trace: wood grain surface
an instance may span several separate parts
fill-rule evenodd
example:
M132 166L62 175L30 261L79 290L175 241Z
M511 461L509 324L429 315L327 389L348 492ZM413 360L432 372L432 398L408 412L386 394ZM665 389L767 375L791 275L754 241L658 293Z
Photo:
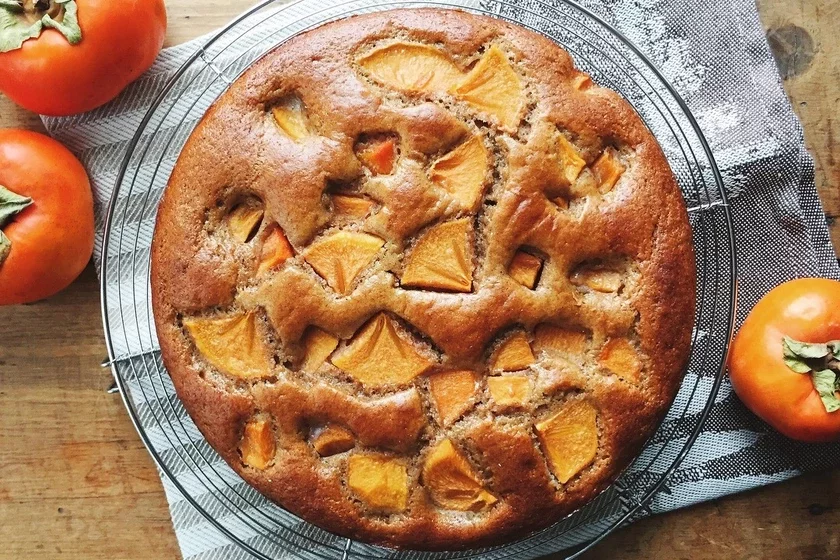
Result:
M105 354L99 307L98 283L90 267L66 292L38 304L0 309L0 559L55 558L94 560L137 559L177 559L179 553L158 475L129 420L118 396L105 393L111 382L110 371L98 367ZM589 559L840 559L840 469L836 469L644 520L612 535L585 558ZM817 182L837 248L840 240L840 128L840 0L758 0L758 6L794 106L805 127L806 139L817 164ZM251 4L253 0L168 0L170 24L167 44L172 46L218 27ZM37 117L20 109L0 96L0 126L43 130Z

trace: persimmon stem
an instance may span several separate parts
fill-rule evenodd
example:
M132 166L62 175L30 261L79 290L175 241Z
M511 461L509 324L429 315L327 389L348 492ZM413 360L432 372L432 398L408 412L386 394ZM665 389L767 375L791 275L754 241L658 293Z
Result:
M28 39L37 39L45 29L55 29L63 35L70 45L75 45L82 41L82 34L78 22L76 0L0 0L0 53L19 49Z
M31 24L41 20L45 14L53 18L62 18L64 10L63 5L55 0L11 0L17 4L22 16Z

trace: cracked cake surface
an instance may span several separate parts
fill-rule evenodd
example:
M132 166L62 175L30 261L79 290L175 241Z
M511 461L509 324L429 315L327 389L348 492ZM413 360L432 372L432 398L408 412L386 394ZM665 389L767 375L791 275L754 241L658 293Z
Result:
M559 520L603 491L638 453L673 400L688 358L694 314L695 275L690 227L682 197L659 145L627 102L574 68L570 55L546 38L501 21L449 9L390 10L333 22L293 38L255 62L207 112L184 147L161 202L153 244L151 281L155 320L164 363L189 414L214 449L251 485L295 514L331 532L382 545L416 549L458 549L509 542Z

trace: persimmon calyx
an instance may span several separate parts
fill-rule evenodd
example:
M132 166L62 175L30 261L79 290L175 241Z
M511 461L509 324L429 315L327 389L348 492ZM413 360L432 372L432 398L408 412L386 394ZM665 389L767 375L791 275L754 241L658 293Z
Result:
M32 199L17 194L0 185L0 266L2 266L8 255L11 250L11 242L2 231L2 228L13 218L33 203Z
M70 45L75 45L81 42L82 34L78 20L76 0L0 0L0 52L7 52L19 49L26 40L39 38L44 29L55 29L63 35Z
M808 343L795 340L785 335L782 342L784 361L788 368L798 373L805 374L810 374L815 389L819 395L828 413L840 410L840 355L840 340L835 340L824 343Z

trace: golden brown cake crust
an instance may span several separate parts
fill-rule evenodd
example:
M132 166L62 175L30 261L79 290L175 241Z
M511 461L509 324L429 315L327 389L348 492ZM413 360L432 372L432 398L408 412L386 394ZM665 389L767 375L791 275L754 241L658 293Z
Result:
M546 38L500 21L446 9L389 11L345 19L297 36L258 61L209 109L183 150L160 206L153 245L151 277L154 313L163 359L183 403L210 444L249 484L297 515L334 533L389 546L423 549L456 549L509 542L550 524L594 498L635 457L674 398L687 360L694 314L694 261L687 215L675 181L658 144L627 102L611 91L591 84L574 67L568 54ZM430 47L450 58L460 81L494 48L501 52L521 83L522 108L481 109L462 90L402 92L372 69L369 57L395 43ZM437 224L459 221L466 229L467 289L399 286L411 255ZM430 494L432 473L422 474L433 447L448 437L496 502L472 512L444 506ZM564 454L583 457L568 480L547 459L547 447L536 425L582 401L597 413L597 452L586 458L587 438L572 434ZM408 494L405 507L385 511L348 484L348 458L375 454L405 467ZM362 367L346 355L364 327L406 341L422 374L407 381L364 381L372 346L363 347ZM477 203L472 207L433 183L433 163L476 136L490 158ZM340 231L373 236L372 259L340 287L318 263L312 246ZM456 421L444 421L430 392L429 376L451 369L477 372L476 392ZM244 464L243 427L255 417L268 421L275 441L263 469ZM208 357L213 341L197 343L201 329L240 333L230 351L269 373L243 378L232 362ZM356 156L367 137L397 138L397 160L392 173L375 174ZM527 400L511 409L489 390L486 379L490 376L527 376ZM304 372L305 337L315 327L340 340L330 358ZM503 371L499 348L511 333L523 334L534 357L520 372ZM295 255L266 273L259 268L272 224L280 226ZM302 102L306 129L298 139L272 117L272 108L292 96ZM352 434L351 449L322 458L312 442L324 427L336 425ZM228 217L246 199L263 210L256 231L237 241ZM577 178L566 181L557 169L558 133L586 162ZM373 202L367 216L342 218L329 195L341 190ZM523 248L540 267L532 290L508 270L515 254ZM547 324L583 332L581 347L548 345L542 335ZM200 321L243 316L253 320L226 329L202 326ZM612 186L606 176L603 153L619 164L620 176ZM427 75L415 83L419 90L433 87ZM457 275L445 277L455 287L466 280Z

